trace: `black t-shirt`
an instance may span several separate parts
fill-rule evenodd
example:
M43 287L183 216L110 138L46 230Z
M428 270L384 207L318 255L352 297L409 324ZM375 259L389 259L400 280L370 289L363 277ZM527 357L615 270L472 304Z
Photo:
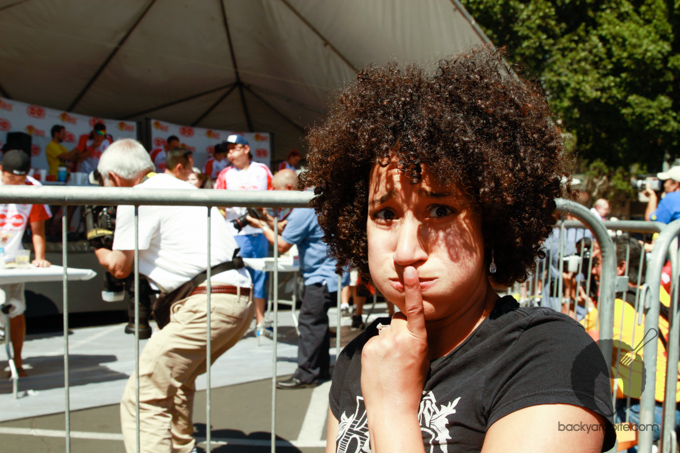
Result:
M547 308L519 308L517 303L509 296L499 300L490 314L468 338L449 354L431 362L420 406L419 416L424 443L428 452L481 451L487 429L504 416L526 407L544 404L568 404L587 408L603 416L607 423L598 429L606 430L604 452L614 446L615 436L612 421L611 387L606 363L596 344L578 323L567 316ZM330 408L339 422L337 444L338 453L357 453L370 451L366 413L361 390L361 354L364 343L377 334L376 323L389 323L389 319L379 319L343 350L335 368L330 395Z

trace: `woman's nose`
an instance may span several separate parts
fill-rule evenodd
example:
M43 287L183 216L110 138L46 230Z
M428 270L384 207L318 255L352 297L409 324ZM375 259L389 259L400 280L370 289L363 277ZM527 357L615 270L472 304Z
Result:
M427 259L427 254L424 243L425 235L423 230L424 226L420 222L413 218L407 216L402 219L399 226L399 231L397 237L397 242L394 257L395 263L402 266L411 265Z

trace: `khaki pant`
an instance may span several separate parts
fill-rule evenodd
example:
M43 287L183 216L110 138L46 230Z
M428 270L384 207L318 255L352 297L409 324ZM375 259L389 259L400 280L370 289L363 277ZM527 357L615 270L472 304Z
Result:
M172 306L171 322L161 330L154 333L141 354L139 367L140 371L139 399L140 413L140 452L189 453L194 447L192 416L196 377L206 371L207 295L194 295ZM225 294L211 294L211 358L213 362L237 342L248 329L254 314L254 306L250 297ZM134 373L128 381L121 403L121 424L127 453L136 453L136 425L135 421L136 407L135 378Z

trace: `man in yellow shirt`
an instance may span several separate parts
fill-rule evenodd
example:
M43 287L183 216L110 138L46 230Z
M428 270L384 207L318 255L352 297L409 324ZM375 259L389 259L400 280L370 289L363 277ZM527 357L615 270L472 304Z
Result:
M45 151L49 167L48 174L56 176L57 175L59 166L67 165L68 161L76 161L76 154L75 150L69 151L65 146L61 145L65 138L66 132L64 126L60 125L54 125L51 129L51 134L52 140L47 146Z

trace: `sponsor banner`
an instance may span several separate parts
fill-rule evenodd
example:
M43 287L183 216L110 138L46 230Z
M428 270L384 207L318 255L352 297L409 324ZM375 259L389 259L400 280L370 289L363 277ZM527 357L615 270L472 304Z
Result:
M248 140L253 160L263 163L269 167L271 163L271 145L269 133L256 133L218 130L178 125L158 120L150 119L152 149L165 145L167 138L173 135L179 138L181 146L193 151L195 166L202 170L206 162L212 155L216 144L226 141L228 136L233 133L238 133L242 135Z
M103 123L114 140L122 138L137 138L137 126L135 122L99 118L72 113L17 101L0 98L0 147L6 143L7 132L24 132L32 136L31 164L34 169L48 169L47 161L45 155L45 148L51 140L50 130L55 125L63 125L66 130L66 138L62 144L70 151L77 145L79 137L84 134L89 134L96 123Z

